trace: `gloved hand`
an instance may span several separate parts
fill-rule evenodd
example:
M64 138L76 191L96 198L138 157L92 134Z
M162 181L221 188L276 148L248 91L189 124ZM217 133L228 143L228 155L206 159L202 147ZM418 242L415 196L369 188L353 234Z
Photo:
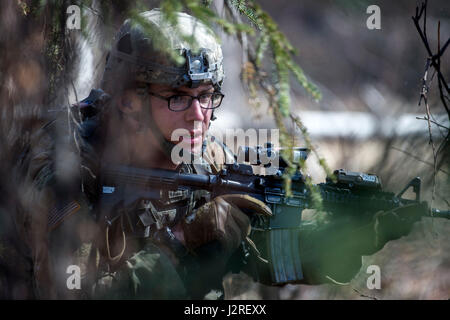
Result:
M303 270L305 277L305 283L312 284L328 283L331 279L341 282L349 282L361 269L363 255L371 255L382 249L388 241L395 240L406 235L411 231L413 224L419 220L427 208L426 202L421 204L404 206L388 211L382 211L375 214L371 220L366 223L362 223L358 221L337 219L325 224L312 224L304 226L304 230L300 234L299 244L301 252Z
M386 212L380 211L374 216L373 221L374 244L372 250L367 250L365 254L371 254L383 248L384 245L389 241L398 239L403 236L406 236L411 230L414 223L420 220L428 208L426 201L421 203L416 205L415 204L403 206Z
M249 234L251 229L250 224L250 219L240 208L248 211L254 214L261 214L267 216L272 214L270 208L261 201L250 196L242 194L230 194L216 197L211 201L205 204L196 211L194 219L190 222L185 219L182 224L186 247L190 250L195 250L201 246L216 240L220 243L224 251L228 254L232 254Z
M185 245L191 253L184 261L185 276L183 277L185 285L192 298L202 300L211 289L221 290L223 276L227 273L229 260L236 251L244 239L251 243L248 237L251 229L249 217L241 209L245 210L252 214L261 214L267 216L272 214L270 208L260 201L247 195L240 194L220 195L196 210L195 217L190 221L185 219L182 223Z

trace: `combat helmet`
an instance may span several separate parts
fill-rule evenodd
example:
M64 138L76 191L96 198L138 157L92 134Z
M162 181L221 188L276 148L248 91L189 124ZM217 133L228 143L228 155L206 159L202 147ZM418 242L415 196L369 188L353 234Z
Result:
M155 9L139 14L146 25L137 24L129 19L125 21L119 30L114 40L106 65L102 81L102 87L109 87L108 82L117 81L116 72L128 75L130 81L136 81L150 84L154 83L169 85L174 88L182 86L196 87L203 83L211 83L218 91L224 78L222 50L212 30L200 21L185 13L176 13L178 24L175 26L167 21L159 9ZM180 57L175 60L172 55ZM189 43L188 39L194 40ZM166 47L165 51L162 46Z

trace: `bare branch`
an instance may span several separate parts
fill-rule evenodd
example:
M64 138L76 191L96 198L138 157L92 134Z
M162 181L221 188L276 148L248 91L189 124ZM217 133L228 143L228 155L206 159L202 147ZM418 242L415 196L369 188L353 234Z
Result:
M428 120L432 123L438 126L447 130L450 130L450 128L444 126L435 121L429 119L425 117L421 118L422 117L416 117L416 119L421 120Z
M421 159L413 154L409 152L393 146L391 146L391 148L398 151L403 153L416 160L420 162L430 166L432 167L433 165L433 163L428 162ZM437 170L440 171L450 176L450 173L442 169Z

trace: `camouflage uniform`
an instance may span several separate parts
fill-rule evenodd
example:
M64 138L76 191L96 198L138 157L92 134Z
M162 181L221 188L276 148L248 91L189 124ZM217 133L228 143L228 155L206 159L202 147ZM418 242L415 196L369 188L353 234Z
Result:
M209 200L207 192L182 190L162 193L161 199L153 202L142 200L120 210L107 228L100 222L98 208L100 166L96 147L101 143L96 126L103 110L109 103L108 96L100 90L93 90L88 98L72 107L73 119L69 125L80 124L75 134L58 141L59 130L68 126L65 115L36 131L36 143L29 146L23 165L26 169L28 178L33 181L35 196L31 200L35 209L42 207L35 219L39 217L40 221L31 225L25 232L28 236L38 234L40 238L29 243L34 252L34 279L38 289L37 296L41 298L128 298L159 299L202 298L212 289L220 292L222 277L228 271L223 264L221 272L207 264L217 256L225 254L218 243L213 243L191 253L175 239L171 238L170 227L193 212ZM222 146L211 142L205 146L204 158L200 164L189 165L183 164L178 167L179 171L187 173L217 173L224 161ZM82 277L81 290L69 290L66 285L69 275L66 271L69 265L81 266ZM63 153L65 159L73 159L80 169L73 172L67 167L60 168L55 164L58 153ZM161 228L151 234L148 229L155 230L156 221L151 219L156 216L160 218ZM214 274L208 274L208 270L215 270ZM213 159L220 163L207 162Z

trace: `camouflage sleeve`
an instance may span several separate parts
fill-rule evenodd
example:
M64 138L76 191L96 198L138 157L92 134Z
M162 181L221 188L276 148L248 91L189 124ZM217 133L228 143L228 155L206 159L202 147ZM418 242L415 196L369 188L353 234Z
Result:
M100 280L96 283L94 298L99 299L186 299L188 298L184 284L173 264L165 253L161 249L149 242L141 250L137 252L125 261L118 270L113 273L105 273Z
M87 210L79 210L87 207L80 196L79 169L78 160L63 136L58 139L58 132L66 124L58 119L45 124L28 129L31 134L25 138L24 148L15 167L15 173L18 183L18 204L15 216L15 221L21 240L28 249L29 256L32 266L32 290L35 298L42 299L71 298L75 290L67 296L66 280L68 276L66 270L69 265L77 263L79 265L82 240L92 228L86 227Z
M33 278L32 289L36 298L55 298L55 293L52 287L51 274L48 247L48 214L54 204L54 198L53 191L48 186L52 179L52 155L54 148L54 143L48 130L48 125L42 128L37 130L26 139L27 141L15 168L18 185L18 191L17 208L14 219L22 241L29 250L30 258L32 262Z

